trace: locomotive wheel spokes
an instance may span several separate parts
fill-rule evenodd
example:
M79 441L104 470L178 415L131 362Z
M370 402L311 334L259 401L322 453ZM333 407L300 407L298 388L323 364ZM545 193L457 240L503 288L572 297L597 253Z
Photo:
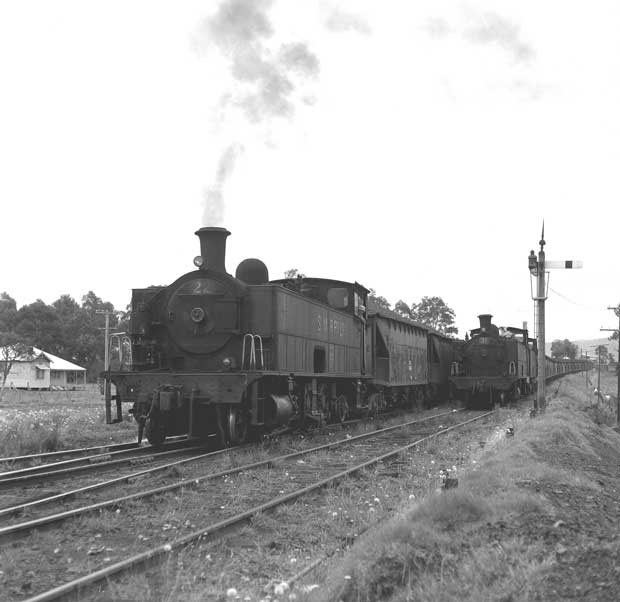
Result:
M226 414L226 433L229 445L238 445L243 443L246 441L248 432L248 425L244 415L243 406L229 405Z

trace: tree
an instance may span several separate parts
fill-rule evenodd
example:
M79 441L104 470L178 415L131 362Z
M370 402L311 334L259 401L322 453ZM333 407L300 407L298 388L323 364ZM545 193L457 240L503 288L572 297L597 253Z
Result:
M411 309L402 299L396 302L394 307L394 311L398 313L402 316L413 320Z
M595 349L595 353L600 357L601 363L607 363L608 359L608 355L609 355L607 346L603 345L598 345Z
M567 357L570 359L575 359L577 355L578 351L578 346L567 339L561 340L557 339L552 342L551 349L551 356L554 358L563 358Z
M457 334L459 330L454 326L455 316L455 312L444 302L442 298L436 296L432 297L424 296L419 303L415 303L411 305L411 318L416 321L426 325L446 335Z
M284 273L284 277L288 279L300 278L304 278L307 276L306 275L302 273L296 268L291 268L293 269L286 270Z
M61 324L55 309L39 299L31 304L22 306L17 312L15 330L20 336L22 340L26 340L37 347L55 354L59 353L58 345L61 338Z
M8 376L15 362L25 355L31 352L31 347L21 337L16 331L17 319L16 301L5 292L0 295L0 402L2 398Z
M390 304L385 297L381 296L377 296L375 289L369 289L368 301L368 305L370 309L378 310L383 309L392 311Z

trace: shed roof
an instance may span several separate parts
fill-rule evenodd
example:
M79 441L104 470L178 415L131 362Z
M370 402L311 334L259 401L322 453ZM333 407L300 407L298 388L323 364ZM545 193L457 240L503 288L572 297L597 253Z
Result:
M22 362L36 362L42 360L49 362L49 370L74 371L86 371L86 369L78 365L35 347L32 347L32 354L24 354L16 360Z
M33 346L33 353L38 356L43 355L49 360L50 364L50 370L78 371L86 371L86 369L78 365L63 359L52 354L48 352L43 351Z

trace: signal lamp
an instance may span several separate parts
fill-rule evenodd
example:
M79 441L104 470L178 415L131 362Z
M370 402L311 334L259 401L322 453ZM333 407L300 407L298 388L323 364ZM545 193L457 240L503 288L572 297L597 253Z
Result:
M228 369L232 366L232 362L231 358L227 357L222 360L222 362L223 366Z
M200 256L196 256L193 261L194 265L199 268L203 267L204 263L204 257Z

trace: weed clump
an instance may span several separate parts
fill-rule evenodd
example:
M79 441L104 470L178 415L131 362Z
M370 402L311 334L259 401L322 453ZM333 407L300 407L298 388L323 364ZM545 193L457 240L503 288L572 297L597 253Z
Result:
M60 414L53 414L45 416L22 414L17 416L12 420L4 425L4 428L0 429L0 455L4 457L57 451L64 446L61 433L66 419Z

